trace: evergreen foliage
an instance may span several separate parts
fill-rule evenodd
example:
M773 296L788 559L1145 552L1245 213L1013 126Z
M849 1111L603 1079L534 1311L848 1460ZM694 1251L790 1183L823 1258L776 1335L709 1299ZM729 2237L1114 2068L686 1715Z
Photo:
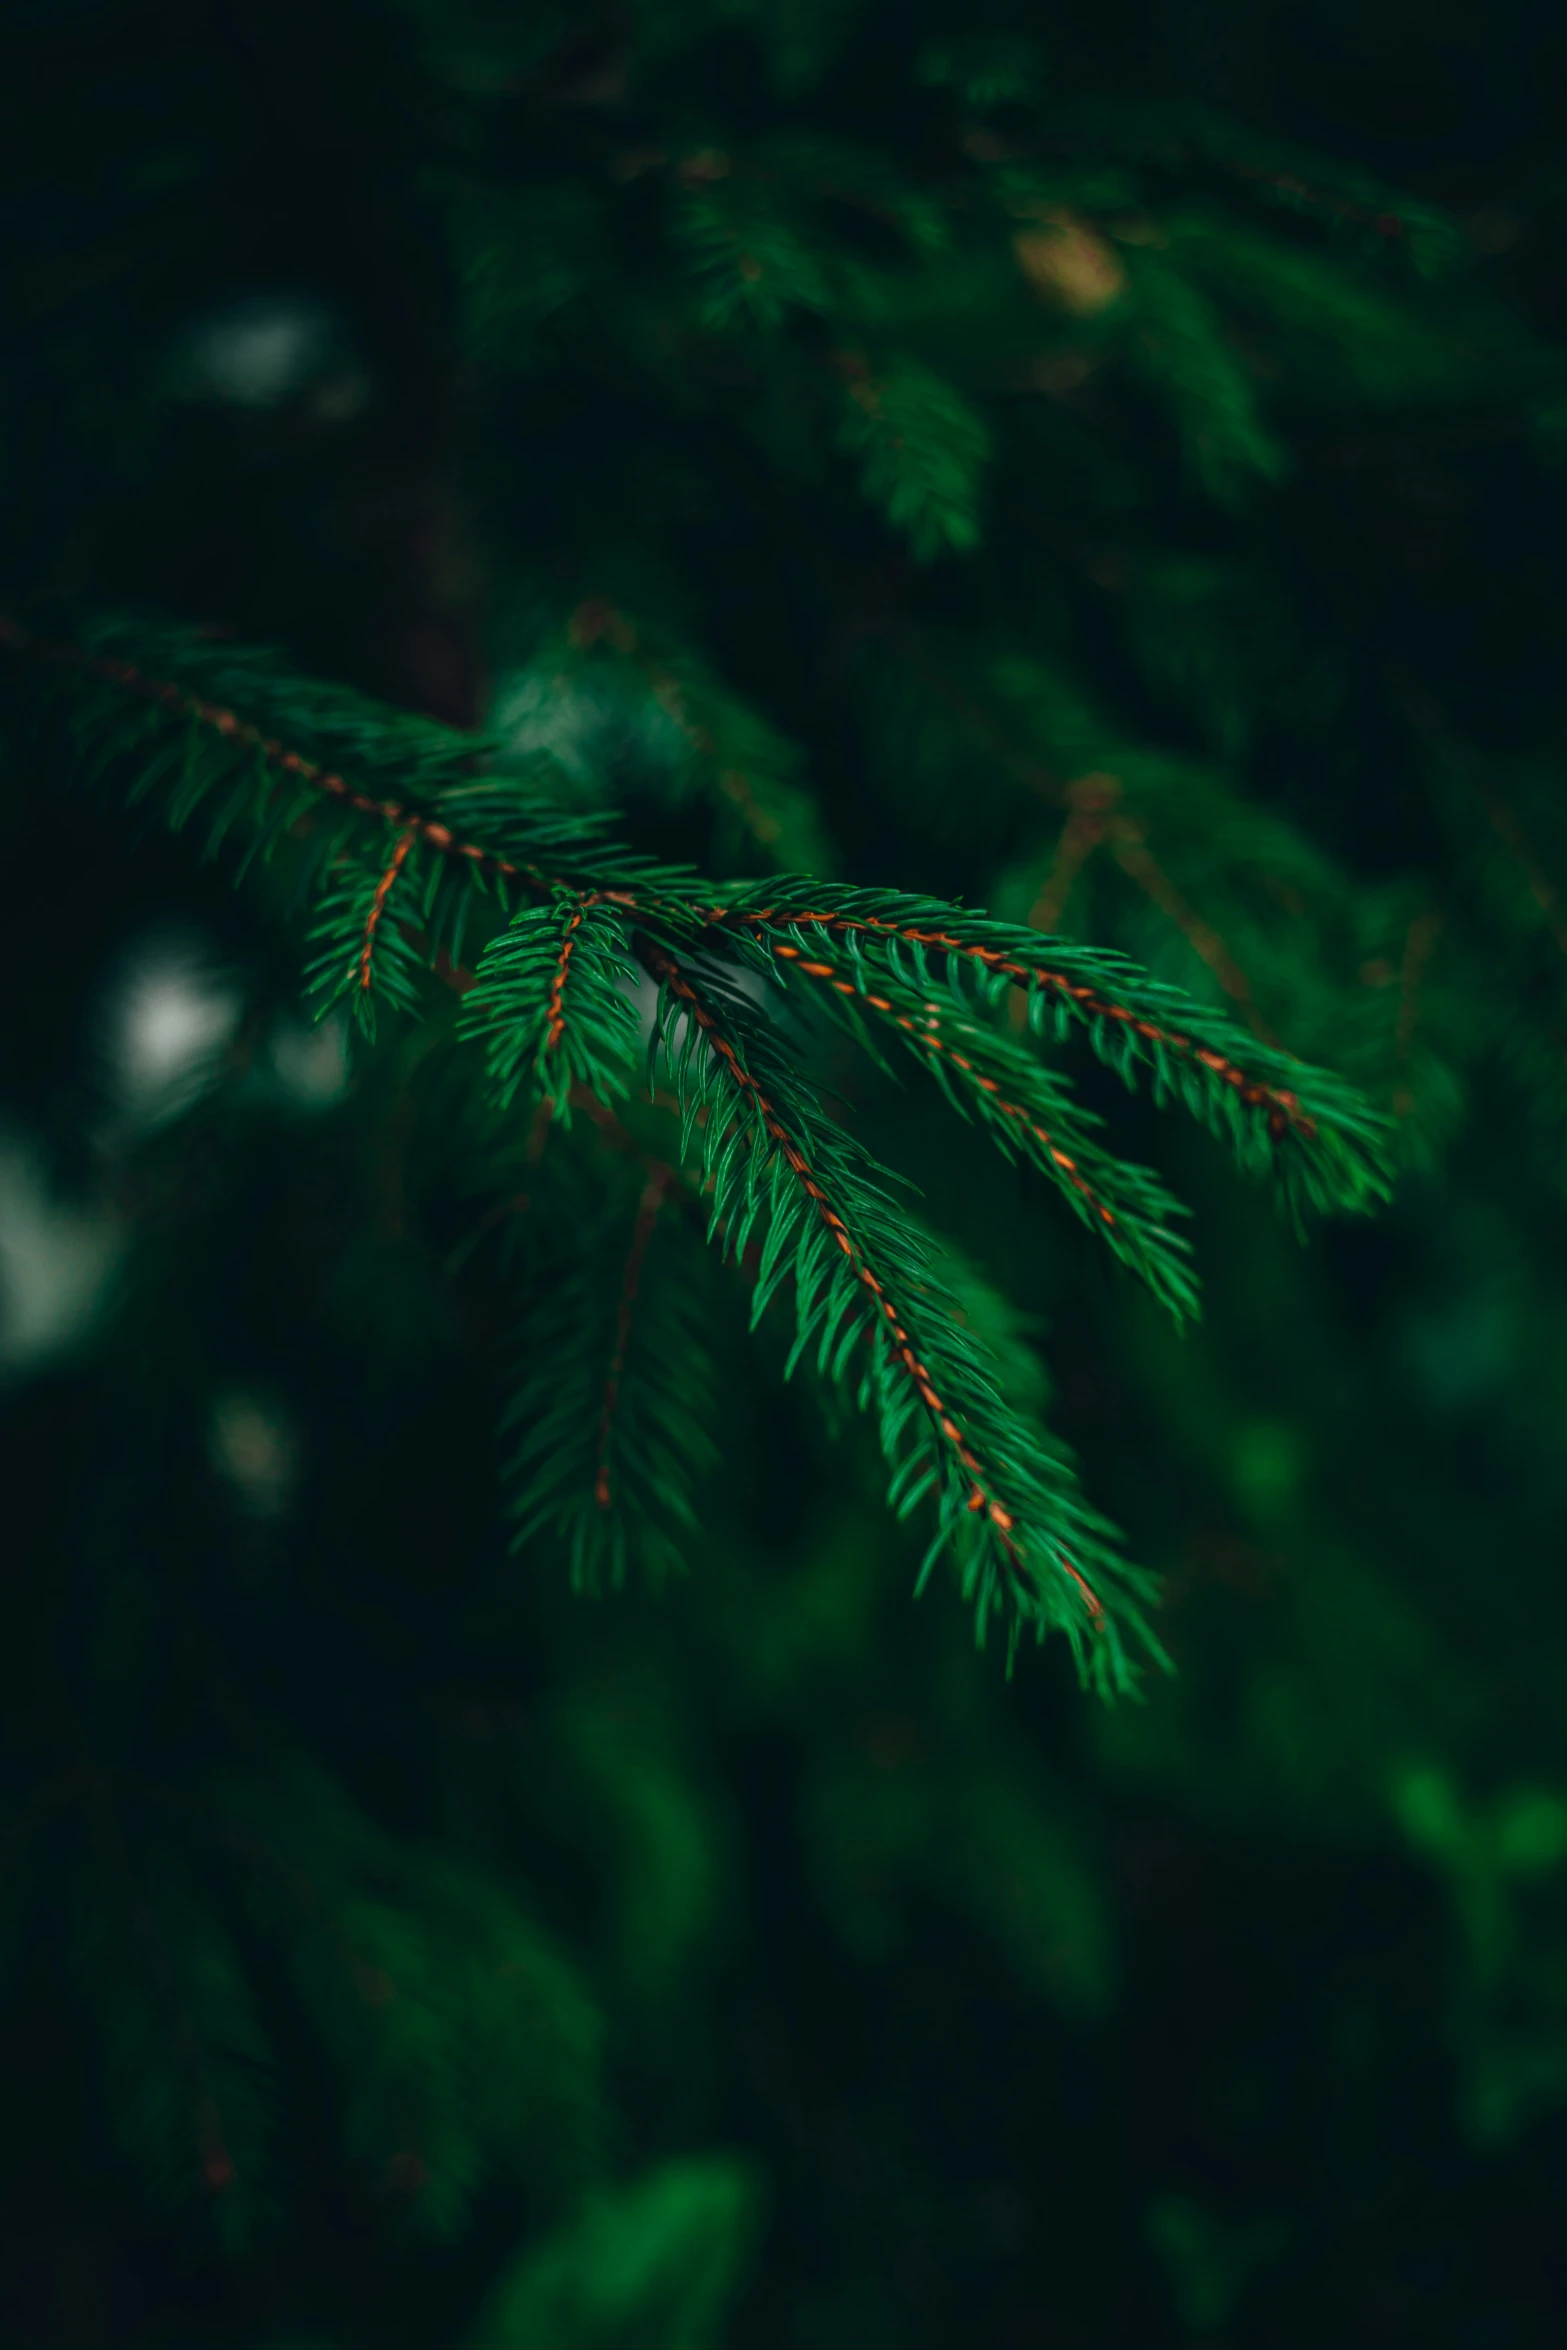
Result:
M288 894L310 905L307 983L325 1008L346 997L372 1040L377 1006L408 1017L443 970L464 994L462 1029L483 1044L492 1106L502 1114L568 1108L575 1085L609 1108L634 1082L637 970L658 985L647 1090L665 1080L679 1111L679 1146L731 1255L757 1247L753 1319L788 1286L801 1356L873 1411L900 1515L934 1498L938 1535L984 1625L1065 1630L1086 1671L1109 1692L1131 1678L1122 1625L1146 1639L1109 1527L1080 1501L1065 1457L1009 1407L981 1342L964 1328L912 1218L803 1082L765 1004L780 968L805 1011L834 1004L864 1044L884 1022L1002 1147L1027 1158L1168 1306L1189 1313L1196 1297L1162 1187L1106 1150L1057 1077L995 1026L1002 994L1017 991L1030 1029L1083 1030L1092 1050L1130 1081L1139 1068L1230 1140L1245 1166L1278 1176L1287 1199L1355 1209L1386 1194L1380 1124L1351 1093L1115 958L1069 948L1057 959L1036 935L918 897L796 882L724 891L625 849L548 792L548 759L483 773L486 745L412 720L405 760L398 712L303 686L254 655L113 621L76 644L31 637L11 621L6 640L27 686L45 680L64 757L139 803L163 799L168 822L248 864L302 844ZM520 1541L552 1520L571 1529L575 1576L591 1582L605 1542L620 1580L628 1530L588 1534L592 1511L689 1521L696 1395L668 1395L671 1369L693 1357L676 1324L633 1353L629 1343L644 1244L640 1220L619 1309L610 1323L547 1261L527 1333L530 1393L520 1400ZM725 965L725 957L762 978L761 1006ZM630 1478L610 1475L610 1446L630 1451Z
M642 2067L693 2077L738 1868L718 1740L790 1742L810 1896L861 1965L881 1964L924 1903L963 1920L1029 1998L1081 2028L1112 2011L1120 1962L1093 1831L1020 1727L1027 1690L889 1602L944 1568L1007 1660L1054 1631L1089 1688L1124 1698L1175 1651L1183 1672L1081 1731L1114 1782L1252 1830L1277 1815L1400 1844L1444 1889L1454 1922L1459 2103L1491 2145L1567 2090L1560 1947L1528 1924L1567 1847L1560 1798L1536 1778L1476 1792L1466 1517L1429 1536L1460 1594L1432 1614L1378 1579L1378 1532L1315 1489L1260 1397L1291 1376L1325 1448L1368 1392L1306 1285L1369 1261L1307 1229L1446 1181L1476 1230L1559 1194L1567 933L1558 724L1535 671L1561 598L1546 555L1487 618L1384 568L1367 475L1388 450L1445 517L1450 464L1554 518L1567 379L1558 343L1493 283L1454 213L1180 91L1105 98L1092 27L1032 10L647 0L628 7L332 0L317 85L299 66L306 11L230 38L179 0L101 0L87 49L30 9L8 31L14 133L0 175L8 239L0 755L29 935L74 974L85 922L161 874L232 944L246 1009L197 1085L117 1118L54 1102L112 1207L119 1271L82 1355L85 1401L15 1405L13 1459L53 1461L64 1500L18 1601L6 1942L22 2015L66 2009L90 2054L103 2139L171 2240L262 2264L342 2194L411 2259L474 2259L446 2306L391 2321L407 2342L704 2350L727 2338L767 2202L749 2159L693 2152L698 2090L648 2127ZM1286 1594L1243 1668L1184 1632L1177 1518L1199 1488ZM1177 2191L1149 2203L1148 2240L1189 2334L1222 2329L1286 2236L1215 2225ZM1049 1394L1036 1311L1052 1298L1143 1400L1113 1442ZM262 218L294 139L311 163L347 142L330 264ZM1520 1524L1552 1524L1549 1399L1567 1394L1560 1338L1539 1339ZM1440 1515L1390 1426L1387 1517ZM300 1069L306 1016L332 1057L316 1109Z

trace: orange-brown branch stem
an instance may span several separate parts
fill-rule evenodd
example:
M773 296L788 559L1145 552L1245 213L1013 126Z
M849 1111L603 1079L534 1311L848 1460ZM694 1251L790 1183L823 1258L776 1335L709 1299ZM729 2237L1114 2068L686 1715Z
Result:
M860 931L922 948L931 947L979 964L1024 986L1048 990L1070 1000L1082 1016L1123 1024L1147 1043L1197 1063L1234 1090L1248 1107L1265 1107L1275 1136L1288 1129L1310 1141L1318 1130L1292 1090L1276 1087L1255 1078L1225 1055L1159 1023L1138 1015L1086 983L1076 982L1048 965L1020 961L999 949L981 946L952 934L866 916L848 916L829 911L766 907L758 909L716 907L707 910L706 919L716 927L737 927L765 934L776 920L844 935Z
M356 810L404 828L437 852L546 891L558 886L539 867L506 859L483 845L459 838L445 825L399 800L381 799L352 787L343 777L290 750L232 711L202 699L171 681L150 678L133 664L38 639L0 614L0 648L100 676L138 698L167 707L231 740L252 747L266 763ZM1293 1130L1310 1140L1316 1129L1292 1092L1263 1084L1221 1054L1146 1019L1048 966L1028 964L946 934L871 918L784 909L783 919L842 934L864 931L919 946L935 946L999 972L1026 987L1043 987L1069 997L1084 1015L1124 1023L1147 1042L1197 1062L1234 1089L1248 1106L1266 1106L1272 1131ZM682 909L716 926L766 931L775 910L749 911L709 906ZM659 910L625 889L598 894L631 912Z
M366 921L358 967L360 992L368 991L371 985L375 939L387 903L402 867L419 836L418 826L410 824L404 831L378 883Z
M551 881L537 866L512 861L481 845L458 838L449 827L408 803L361 791L341 775L293 750L232 710L198 696L173 681L151 677L131 662L36 638L13 621L0 614L0 647L53 666L77 669L119 687L134 699L160 706L236 744L249 748L268 766L307 785L359 813L377 817L408 832L442 854L463 859L497 874L548 890Z
M880 1278L869 1265L768 1095L746 1067L716 1018L673 960L654 950L654 969L702 1032L740 1091L751 1099L766 1132L811 1201L818 1216L872 1302L872 1311L885 1322L894 1354L909 1377L938 1432L969 1478L969 1510L987 1514L1014 1569L1022 1567L1011 1533L1016 1519L986 1487L982 1466L915 1349L909 1331ZM1066 1568L1085 1593L1094 1621L1102 1619L1102 1604L1075 1570Z
M600 893L587 893L579 899L566 924L546 1006L546 1051L552 1052L558 1047L565 1030L565 998L569 966L577 941L577 933L590 908L601 901Z
M922 1019L898 1010L889 998L861 988L854 980L841 976L830 963L805 959L802 949L783 942L770 942L770 951L797 971L830 984L835 991L860 1001L907 1035L913 1049L936 1061L945 1060L962 1072L966 1081L988 1096L991 1108L1003 1118L1023 1128L1042 1147L1070 1186L1081 1196L1107 1227L1114 1228L1117 1218L1082 1175L1072 1157L1057 1146L1048 1131L1027 1108L1003 1096L999 1080L977 1069L972 1059L947 1040L941 1030L939 1014L927 1011Z

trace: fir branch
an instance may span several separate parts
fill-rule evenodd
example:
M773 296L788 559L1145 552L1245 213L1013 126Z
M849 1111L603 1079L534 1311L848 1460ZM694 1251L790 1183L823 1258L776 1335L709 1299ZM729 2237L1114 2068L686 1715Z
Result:
M994 1003L1013 986L1023 990L1031 1026L1061 1036L1081 1028L1094 1052L1131 1084L1140 1068L1150 1074L1156 1099L1173 1093L1234 1147L1244 1168L1277 1176L1290 1203L1362 1210L1388 1194L1384 1125L1342 1081L1239 1033L1230 1021L1169 986L1149 979L1121 955L1057 941L1044 957L1037 933L914 896L799 883L737 889L707 912L708 924L763 940L780 935L814 955L834 939L909 971L916 986L933 977L957 987L966 977L982 1001Z
M577 900L568 917L562 935L545 1007L545 1032L542 1050L552 1054L560 1045L566 1029L565 1000L570 962L577 943L577 933L593 904L599 902L590 896Z
M503 911L513 902L507 884L546 894L580 866L612 897L619 882L635 879L675 887L681 876L633 857L606 838L604 820L541 790L538 772L484 772L496 745L351 693L300 679L262 652L213 641L196 631L117 620L98 621L81 643L42 638L0 614L0 651L73 685L67 713L85 776L126 763L149 741L162 747L133 765L132 803L168 787L167 818L176 831L205 813L207 854L214 854L236 827L250 830L248 857L267 856L322 808L415 833L419 842L449 863L495 885ZM357 777L296 747L300 741L324 742L359 769ZM317 855L329 860L352 834L352 826L316 835ZM395 793L370 788L377 770L396 782ZM150 733L136 726L126 708L146 713Z
M306 989L321 1011L345 997L356 1022L372 1037L377 1000L404 1014L415 1010L428 961L415 925L387 920L388 907L400 883L406 883L409 859L420 843L419 827L411 821L402 828L387 859L365 862L358 842L347 843L331 870L312 923L311 952L306 965Z
M679 1187L678 1171L653 1163L647 1168L628 1235L616 1206L585 1221L575 1190L555 1235L569 1267L535 1290L515 1333L518 1384L502 1426L516 1438L504 1468L516 1548L551 1530L564 1541L574 1589L621 1588L634 1561L657 1581L678 1571L696 1526L695 1489L714 1463L715 1382L692 1243L660 1230L663 1206Z
M613 1504L611 1468L617 1406L626 1366L637 1294L651 1237L669 1190L669 1180L662 1170L651 1171L641 1198L621 1286L613 1350L606 1376L598 1433L593 1486L594 1505L607 1514Z
M1231 1141L1249 1167L1278 1174L1292 1203L1357 1206L1385 1193L1378 1127L1347 1089L1270 1048L1238 1038L1229 1024L1115 956L1064 947L1044 961L1033 935L933 901L843 890L839 885L782 882L771 893L742 888L703 908L694 876L630 858L591 825L584 834L515 777L471 778L476 742L412 720L409 755L417 771L445 776L436 814L405 798L382 798L359 790L224 705L112 655L40 643L6 622L0 644L86 675L184 722L188 742L217 742L223 754L215 775L184 776L169 813L175 823L226 781L231 789L214 819L220 835L234 819L234 762L241 791L255 798L257 762L266 788L250 813L268 838L298 816L297 804L272 805L273 774L298 779L308 805L317 793L339 800L350 813L416 833L420 844L475 878L522 883L539 896L572 886L575 864L592 895L660 927L674 944L696 924L756 934L782 927L807 945L821 934L908 952L920 983L932 959L980 978L987 994L1022 987L1034 1026L1085 1027L1092 1048L1129 1080L1138 1065L1150 1069L1157 1092L1174 1090ZM449 812L526 826L558 852L565 874L516 860L443 817ZM453 883L444 896L426 886L425 917L431 954L454 959L469 905ZM401 714L381 712L383 736L375 736L372 706L350 698L332 723L360 729L386 763L403 740ZM289 683L228 652L223 659L277 701ZM187 635L173 648L195 665L214 656ZM320 689L300 688L301 705L319 711L337 708ZM159 778L156 758L138 773L143 792ZM123 730L111 729L108 756L124 755Z
M359 993L366 994L370 991L377 930L384 916L387 903L405 860L419 837L418 827L411 823L403 832L382 875L378 880L365 923L357 969Z
M855 971L815 957L788 941L768 940L766 949L784 980L810 979L831 1010L847 1019L859 1040L874 1052L862 1013L894 1029L906 1050L933 1074L953 1107L982 1124L1007 1155L1021 1156L1044 1173L1073 1209L1179 1318L1196 1312L1196 1289L1186 1241L1169 1226L1183 1211L1152 1174L1105 1151L1095 1132L1100 1122L1074 1105L1060 1081L991 1026L980 1024L960 998L943 988L939 1002L886 965L873 986L862 965Z
M430 2232L448 2237L462 2226L477 2192L497 2173L574 2191L597 2165L599 2133L598 2020L575 1977L542 1931L498 1886L459 1864L386 1836L322 1772L286 1758L253 1776L228 1780L210 1793L210 1822L223 1849L242 1864L245 1901L255 1924L281 1948L294 1997L345 2082L344 2134L348 2153L380 2186L393 2188Z
M501 1111L509 1107L525 1079L531 1080L565 1123L569 1122L573 1089L582 1087L606 1101L627 1092L636 1069L635 967L627 948L623 913L601 893L558 889L546 905L525 908L488 944L464 993L458 1027L484 1048L492 1100Z
M1233 506L1253 482L1278 480L1287 469L1287 451L1265 423L1254 385L1232 349L1221 314L1196 285L1162 256L1140 249L1125 256L1129 280L1127 356L1149 391L1168 407L1190 472L1209 496Z
M962 1325L921 1232L783 1058L778 1038L711 955L808 979L875 1053L873 1028L884 1024L1003 1149L1028 1158L1177 1313L1196 1297L1170 1200L1153 1177L1112 1157L1059 1082L984 1018L1016 987L1034 1028L1079 1029L1128 1083L1141 1068L1230 1140L1245 1165L1278 1175L1290 1201L1361 1207L1384 1190L1380 1129L1346 1088L1261 1044L1119 957L1062 945L1043 956L1037 934L933 901L792 879L707 895L697 876L637 859L551 807L529 777L476 773L477 742L416 720L405 742L399 715L305 686L298 702L326 732L359 739L390 781L402 747L431 796L363 791L199 687L209 672L253 688L260 709L286 706L292 688L278 672L184 638L168 647L178 674L165 682L117 653L66 651L61 666L93 687L84 724L111 763L127 758L123 701L151 712L154 750L133 772L137 793L166 784L171 750L184 760L168 809L176 824L217 795L214 838L243 816L263 847L325 797L343 809L316 931L316 978L412 1008L425 971L455 975L465 925L482 918L493 933L463 991L462 1030L483 1044L493 1103L503 1111L526 1080L563 1114L579 1087L605 1101L630 1087L638 962L663 989L653 1052L675 1070L687 1151L698 1133L711 1230L740 1259L758 1238L755 1313L789 1280L797 1317L791 1369L808 1350L835 1383L860 1351L859 1400L873 1409L899 1512L933 1495L939 1522L926 1564L948 1550L983 1625L1065 1629L1085 1672L1107 1688L1131 1678L1125 1634L1150 1646L1138 1610L1144 1588L1043 1432L1007 1410L993 1364ZM568 1536L576 1580L620 1579L633 1543L659 1566L674 1560L706 1446L704 1345L678 1305L663 1309L664 1342L636 1377L651 1226L634 1251L635 1279L609 1297L593 1262L531 1310L510 1426L524 1431L512 1468L518 1540L551 1524ZM600 1437L608 1426L629 1508L600 1506L616 1486ZM408 887L410 919L387 919L393 892ZM541 852L524 863L509 852L520 834Z
M899 355L874 364L861 351L845 350L835 360L846 393L839 433L840 447L860 459L862 495L907 537L917 561L928 562L945 552L970 552L980 541L980 498L990 452L990 433L982 417L954 386L919 361Z
M1083 1023L1095 1050L1126 1075L1143 1062L1161 1091L1178 1069L1187 1098L1234 1140L1249 1164L1276 1168L1293 1197L1348 1205L1378 1190L1364 1163L1375 1137L1348 1094L1268 1048L1239 1046L1227 1024L1114 957L1067 949L1076 970L1041 961L1030 934L958 915L938 901L869 898L823 885L779 884L790 893L784 920L802 931L873 937L914 950L918 976L931 952L1026 991L1031 1017L1040 1026L1047 1006L1060 1024ZM117 658L38 642L9 622L0 629L0 643L88 673L182 718L361 814L409 830L444 859L545 893L563 884L536 862L519 863L441 819L447 811L480 814L508 805L512 778L470 778L476 743L414 721L414 742L427 768L436 767L435 740L447 742L442 815L424 813L407 800L375 798L260 732L254 722ZM584 879L606 903L686 931L699 902L693 877L631 861L594 830L573 844L556 818L557 846L597 860ZM704 913L710 925L757 930L760 919L742 891ZM544 834L553 815L534 798L527 818ZM816 908L798 905L802 888L823 902ZM1339 1183L1324 1178L1327 1161L1338 1161ZM354 723L367 730L371 722L354 703ZM1306 1105L1302 1084L1315 1093L1315 1109ZM182 639L192 660L204 650Z
M916 1223L881 1188L879 1168L817 1110L767 1027L718 973L701 975L655 948L650 955L666 994L660 1042L683 1107L687 1138L699 1131L713 1228L737 1254L757 1232L762 1242L752 1319L758 1319L786 1280L793 1285L796 1329L789 1370L812 1350L821 1375L841 1384L859 1355L858 1402L872 1412L891 1475L889 1498L900 1516L933 1498L938 1518L920 1581L943 1552L952 1555L981 1636L993 1615L1003 1619L1011 1650L1023 1630L1064 1629L1084 1674L1105 1689L1126 1687L1134 1675L1126 1637L1157 1654L1139 1611L1148 1586L1118 1555L1112 1530L1084 1504L1068 1461L1006 1404L985 1352L963 1325Z

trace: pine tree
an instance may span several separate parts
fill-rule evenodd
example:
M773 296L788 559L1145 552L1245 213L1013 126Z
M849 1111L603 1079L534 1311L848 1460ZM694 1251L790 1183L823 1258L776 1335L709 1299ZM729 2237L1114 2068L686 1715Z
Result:
M1030 1996L1084 2025L1113 2001L1114 1933L1090 1827L1021 1727L1044 1688L1108 1780L1248 1830L1402 1841L1451 1901L1459 2107L1496 2144L1567 2086L1559 1943L1527 1921L1567 1847L1546 1744L1521 1733L1489 1785L1478 1725L1503 1666L1464 1655L1470 1517L1446 1529L1415 1439L1388 1432L1382 1506L1419 1517L1431 1609L1376 1560L1378 1511L1336 1507L1302 1462L1302 1428L1345 1448L1345 1332L1311 1300L1355 1281L1366 1211L1472 1231L1559 1188L1567 843L1543 659L1559 589L1547 550L1486 608L1375 568L1402 545L1360 479L1390 450L1428 500L1555 517L1567 371L1526 300L1500 292L1449 212L1135 72L1106 100L1093 25L842 5L334 6L240 27L166 0L18 16L12 46L0 731L30 1022L13 1058L98 1303L58 1370L12 1358L12 1485L41 1495L13 1601L5 1933L25 2068L81 2048L23 2209L88 2145L95 2186L262 2344L292 2326L470 2346L717 2343L765 2231L762 2169L717 2147L704 1995L736 1923L745 1817L723 1794L722 1738L789 1737L813 1899L866 1967L922 1902L968 1922ZM155 906L193 923L223 967L145 980L189 1034L150 1075L81 1050L107 943ZM1176 2186L1147 2209L1180 2324L1211 2332L1286 2238L1215 2218ZM1172 1529L1193 1518L1285 1599L1239 1666L1233 1625L1190 1627ZM1543 1243L1524 1531L1548 1539L1557 1244ZM1136 1397L1111 1435L1049 1393L1044 1306ZM400 2282L321 2248L346 2208ZM1047 1679L1055 1646L1105 1699L1101 1714ZM936 1596L955 1583L984 1655Z

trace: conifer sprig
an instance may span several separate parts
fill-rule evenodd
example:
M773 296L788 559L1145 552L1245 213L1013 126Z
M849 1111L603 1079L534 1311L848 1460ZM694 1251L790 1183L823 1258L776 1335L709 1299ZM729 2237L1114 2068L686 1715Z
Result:
M682 1236L668 1209L680 1183L676 1169L651 1163L632 1210L618 1184L605 1211L558 1233L568 1270L536 1285L515 1337L518 1385L506 1415L508 1499L516 1548L549 1529L564 1541L573 1589L590 1592L623 1586L633 1561L658 1581L677 1571L697 1526L695 1490L714 1464L715 1381L691 1236Z
M302 858L297 887L313 903L308 976L320 1002L347 997L367 1029L376 1004L415 1016L432 976L461 977L460 1032L481 1047L493 1112L510 1114L522 1093L565 1117L574 1096L605 1106L633 1088L639 986L660 990L648 1079L666 1067L683 1116L682 1157L699 1167L713 1238L756 1265L755 1316L788 1285L796 1322L790 1370L806 1355L873 1415L900 1515L929 1501L937 1524L922 1574L946 1550L983 1628L1064 1630L1086 1675L1108 1690L1131 1680L1146 1590L1044 1430L1007 1402L997 1364L942 1279L920 1224L822 1104L786 1048L772 983L831 1011L879 1059L881 1038L899 1043L1005 1151L1028 1160L1178 1316L1195 1310L1195 1285L1172 1201L1154 1176L1112 1154L1061 1078L998 1026L999 1000L1017 988L1035 1033L1079 1033L1130 1085L1141 1071L1229 1141L1244 1167L1275 1177L1292 1206L1364 1207L1386 1192L1381 1127L1346 1086L1261 1043L1127 961L924 898L788 877L716 891L697 874L639 857L550 796L548 762L497 770L487 741L292 678L275 661L177 632L112 622L63 647L0 627L20 671L60 690L79 767L203 832L209 851L234 836L242 867L288 843ZM662 1195L644 1200L628 1255L608 1242L526 1306L511 1474L519 1541L551 1524L567 1535L577 1581L619 1580L632 1553L668 1565L694 1521L693 1488L707 1451L705 1341L678 1305L642 1312ZM327 763L352 748L362 771Z
M73 642L39 636L0 614L0 648L62 713L78 779L93 786L121 782L128 804L159 803L171 829L196 828L205 854L216 854L233 835L243 840L243 864L273 855L287 838L309 835L303 888L355 841L367 857L365 821L375 823L377 841L411 828L420 844L467 877L467 885L442 902L455 922L472 903L474 876L484 880L502 911L585 870L608 896L622 880L678 888L684 876L631 855L608 837L604 815L567 806L543 757L517 769L496 766L500 746L355 693L300 679L268 651L234 646L195 630L121 618L97 619Z
M253 1930L275 1949L294 2009L349 2087L341 2119L346 2151L356 2168L435 2236L455 2234L486 2183L511 2173L547 2195L576 2193L601 2164L599 2020L579 1980L543 1931L492 1880L437 1851L399 1842L378 1828L330 1778L301 1759L279 1753L265 1768L214 1783L199 1807L209 1841L239 1895Z
M626 942L624 914L597 893L561 889L543 905L523 907L484 950L462 1004L461 1029L483 1045L495 1106L508 1110L521 1087L530 1080L564 1124L570 1119L572 1088L583 1087L605 1104L629 1090L638 1066L634 1000L637 972Z
M415 1012L426 969L418 929L405 916L405 903L418 904L420 827L410 820L397 831L383 859L365 860L357 843L338 854L322 890L315 936L315 952L306 970L307 987L322 1007L345 998L359 1024L373 1037L377 1002L406 1015ZM436 860L429 878L439 878L439 864Z
M891 1475L888 1499L901 1517L930 1500L938 1520L920 1581L943 1550L951 1552L982 1636L992 1616L1001 1619L1013 1644L1023 1631L1064 1630L1085 1673L1107 1691L1133 1678L1128 1643L1158 1653L1139 1612L1148 1583L1120 1557L1112 1529L1084 1502L1066 1457L1010 1408L939 1275L920 1226L889 1193L882 1171L823 1112L792 1072L780 1040L721 971L701 973L654 948L651 959L665 991L660 1026L661 1051L683 1109L687 1146L698 1137L712 1223L733 1255L760 1240L753 1321L788 1283L793 1291L795 1334L789 1368L811 1353L820 1374L839 1384L857 1372L856 1399L872 1416Z
M786 982L811 982L813 992L880 1062L876 1030L889 1027L909 1054L931 1073L954 1108L983 1127L1008 1156L1021 1157L1044 1173L1075 1212L1178 1318L1196 1312L1197 1296L1187 1243L1171 1222L1186 1212L1152 1173L1105 1150L1096 1130L1101 1122L1074 1102L1063 1081L988 1021L978 1017L944 984L933 997L928 973L921 985L886 956L879 971L869 970L864 955L828 960L791 940L765 935L761 945Z
M1031 1028L1059 1039L1080 1031L1090 1046L1130 1086L1146 1073L1157 1100L1174 1096L1232 1146L1243 1168L1278 1180L1291 1207L1363 1209L1388 1196L1385 1125L1344 1082L1246 1034L1228 1018L1148 975L1116 952L1080 947L935 900L837 885L783 882L734 889L707 917L713 926L747 934L777 956L780 937L799 962L846 953L855 990L879 991L884 980L925 995L994 1006L1014 988L1022 991Z

